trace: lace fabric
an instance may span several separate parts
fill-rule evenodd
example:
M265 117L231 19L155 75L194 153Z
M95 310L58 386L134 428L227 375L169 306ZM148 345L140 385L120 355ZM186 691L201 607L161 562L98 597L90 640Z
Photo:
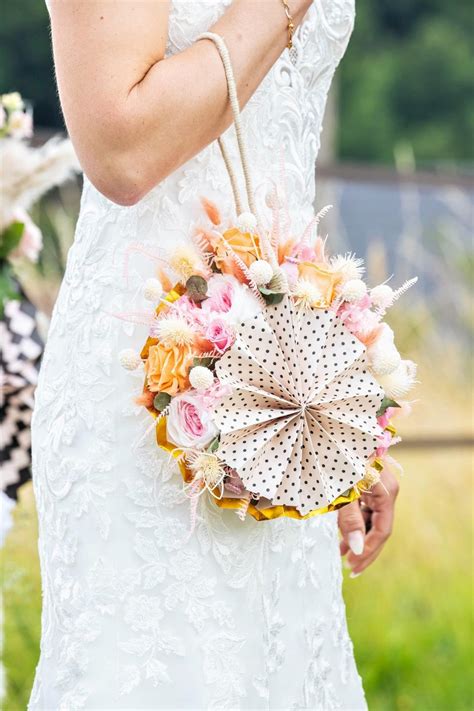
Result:
M190 512L178 474L155 444L148 414L132 403L142 384L142 374L122 371L117 356L121 348L142 346L147 328L119 320L110 314L143 310L142 286L154 267L137 252L129 256L128 279L124 278L124 264L130 244L166 249L187 238L190 226L200 215L197 197L203 195L231 208L228 178L217 145L211 145L156 187L134 207L121 207L104 198L85 176L80 212L63 282L55 308L39 379L33 423L34 484L40 527L39 546L43 586L41 654L29 706L30 710L189 709L366 709L346 625L336 519L333 514L302 521L283 519L268 522L240 521L232 511L223 511L202 497L195 536L186 544ZM242 113L260 212L265 213L269 180L280 180L279 149L284 148L287 191L294 228L299 230L311 219L315 192L314 170L327 92L354 25L353 0L316 0L295 35L292 53L285 50ZM182 50L216 20L230 2L172 0L167 54ZM229 150L235 150L232 133L225 137Z

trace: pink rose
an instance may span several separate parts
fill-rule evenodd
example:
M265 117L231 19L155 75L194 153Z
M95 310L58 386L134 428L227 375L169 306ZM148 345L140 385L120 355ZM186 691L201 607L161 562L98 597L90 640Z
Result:
M213 440L218 433L217 428L211 418L211 413L206 407L204 400L200 395L190 392L175 397L171 400L167 422L167 436L169 441L181 448L203 448Z
M214 318L209 324L205 333L205 338L210 341L217 351L218 350L221 354L231 347L234 341L234 334L232 330L224 320L220 318Z
M22 222L24 227L20 242L17 247L12 253L12 257L23 257L33 262L37 261L40 252L42 248L42 232L32 220L26 211L18 209L14 214L15 221Z
M232 279L222 275L217 275L210 278L208 282L208 298L203 302L202 306L205 311L218 312L227 312L232 308L234 293L234 287Z

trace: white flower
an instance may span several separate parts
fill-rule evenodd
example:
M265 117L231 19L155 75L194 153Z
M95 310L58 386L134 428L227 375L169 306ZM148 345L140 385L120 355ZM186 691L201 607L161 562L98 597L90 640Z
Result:
M199 391L204 391L211 387L214 381L214 376L210 369L206 367L200 366L196 366L191 369L189 376L190 383L192 387Z
M386 396L395 399L406 395L416 382L416 378L417 366L412 360L402 360L397 368L390 374L377 378L380 384L383 388Z
M271 265L265 260L259 259L261 260L257 260L250 265L249 270L250 276L257 286L263 286L269 283L273 277L273 269Z
M355 279L360 279L364 272L363 260L354 256L351 252L344 255L336 255L330 259L330 268L332 272L340 274L343 282Z
M243 233L253 233L257 226L257 220L254 214L250 212L243 212L237 217L236 226L239 231Z
M142 362L140 355L132 348L128 348L120 351L119 356L119 360L120 364L124 369L132 371L137 369Z
M10 111L22 110L24 107L24 103L20 93L18 92L12 92L1 95L1 102L6 109Z
M360 279L351 279L344 283L340 293L343 299L348 302L353 302L358 301L364 297L367 292L367 288L365 283Z
M304 279L298 279L292 292L294 298L296 303L304 307L309 308L316 304L321 298L321 293L317 287L309 281Z
M154 278L150 278L145 281L143 292L144 298L149 301L155 303L159 301L163 293L163 288L161 283L158 279Z
M152 328L152 332L161 342L180 346L191 345L195 339L195 333L193 329L185 319L177 316L169 316L159 319Z
M225 471L221 462L215 454L207 452L202 452L191 459L190 464L190 468L194 473L196 479L203 479L205 483L208 487L213 488L219 484L225 475Z
M173 252L169 259L169 263L174 272L179 276L183 283L192 276L199 272L202 268L202 262L199 255L193 247L189 245L181 245Z
M389 285L385 284L381 284L371 289L370 294L371 299L373 305L380 309L384 310L391 306L393 299L394 294L393 290Z
M372 371L375 375L380 376L388 375L397 369L401 362L401 358L394 343L394 334L392 330L387 324L383 323L381 326L381 332L378 338L368 349L368 355Z
M43 238L42 233L38 226L33 222L26 211L19 209L14 212L14 219L23 223L24 227L20 242L15 250L11 254L12 257L22 257L28 259L33 262L37 262L41 250L43 245Z
M19 139L31 137L33 130L32 120L31 115L26 113L21 110L14 110L9 117L7 127L8 133L14 138Z

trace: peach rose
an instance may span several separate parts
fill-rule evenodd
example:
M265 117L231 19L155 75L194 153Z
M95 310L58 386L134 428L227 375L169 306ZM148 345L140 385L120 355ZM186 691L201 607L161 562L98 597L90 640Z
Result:
M298 264L298 274L299 278L309 282L318 288L322 296L323 305L330 305L334 299L336 287L340 280L340 276L331 272L326 269L311 262L302 262Z
M247 233L243 233L236 228L232 228L223 233L224 238L233 251L242 261L248 267L259 258L260 253L259 246L259 239L258 235ZM217 265L222 272L227 274L231 274L239 278L240 276L240 270L237 266L224 242L220 241L216 246L216 261Z
M147 377L147 381L150 391L155 392L165 392L172 396L176 395L178 391L182 391L189 387L189 371L193 361L193 353L190 347L166 346L162 344L150 346L145 368Z

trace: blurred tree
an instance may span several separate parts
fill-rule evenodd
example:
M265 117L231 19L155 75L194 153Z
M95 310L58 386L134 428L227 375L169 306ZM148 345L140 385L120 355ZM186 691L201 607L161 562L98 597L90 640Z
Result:
M44 0L14 0L3 4L0 25L0 93L19 91L25 99L30 100L33 106L35 125L65 129L59 106L55 83L54 71L52 62L48 12Z
M393 162L394 147L401 142L411 143L418 164L452 162L469 164L474 156L474 77L471 47L474 23L471 0L458 0L454 3L445 3L440 0L397 0L356 0L357 17L353 37L339 71L340 93L339 155L344 159L385 162Z
M393 163L394 148L401 142L412 144L417 164L441 163L472 163L474 156L474 76L470 42L474 29L474 17L471 0L458 0L448 3L438 0L356 0L357 17L355 29L347 54L339 69L339 103L340 115L338 154L342 159ZM17 90L33 101L35 125L64 128L56 90L51 53L48 15L44 0L16 0L4 4L0 29L0 92Z

